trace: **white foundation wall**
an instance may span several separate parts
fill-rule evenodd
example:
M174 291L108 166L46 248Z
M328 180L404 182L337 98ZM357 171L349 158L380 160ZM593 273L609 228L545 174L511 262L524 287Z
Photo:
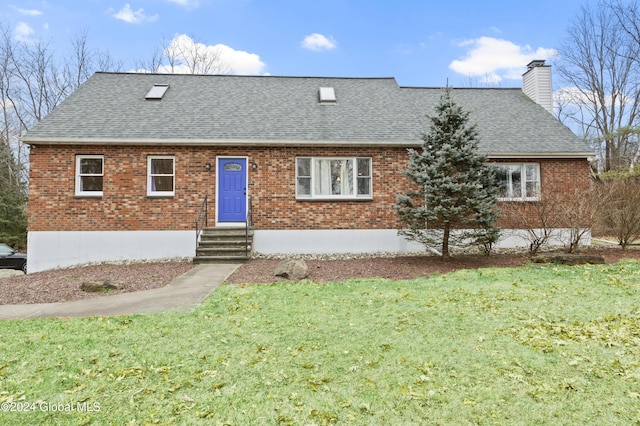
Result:
M423 245L409 241L398 235L397 230L256 230L254 234L254 252L262 254L326 254L349 253L418 253L427 251ZM495 248L527 248L529 243L526 237L526 231L518 230L504 229ZM570 229L556 229L548 242L548 246L562 246L567 240ZM588 232L582 239L582 245L589 245L591 241L590 235Z
M52 269L93 263L131 261L156 260L191 257L195 256L195 231L86 231L44 232L28 233L28 272L32 273ZM289 255L300 254L393 253L423 253L427 250L420 244L409 241L397 234L397 230L255 230L253 252L263 254L280 254ZM505 248L528 247L529 243L525 236L527 231L517 230L502 230L501 238L494 248ZM557 229L548 245L563 245L569 233L569 229ZM590 233L583 237L582 244L589 245L591 241Z
M27 262L28 274L50 269L93 263L165 259L191 257L195 256L195 231L70 231L60 232L56 231L28 232Z
M530 239L526 230L516 229L503 229L501 232L500 238L495 247L498 248L528 248L530 243ZM571 229L567 228L553 229L551 235L545 245L547 247L561 247L567 244L570 239ZM580 244L583 246L587 246L591 244L591 231L585 231L580 240ZM541 229L535 230L536 235L543 235L543 230Z
M409 241L398 235L396 230L254 230L254 252L262 254L321 254L354 253L403 252L421 252L425 250L422 245Z

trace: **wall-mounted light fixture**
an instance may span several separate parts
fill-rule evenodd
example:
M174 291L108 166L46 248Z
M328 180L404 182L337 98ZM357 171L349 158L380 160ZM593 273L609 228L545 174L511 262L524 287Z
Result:
M208 163L208 161L205 165L205 171L209 172L210 171L212 167L211 163Z
M251 164L253 170L257 170L258 166L258 164L254 161L252 161Z

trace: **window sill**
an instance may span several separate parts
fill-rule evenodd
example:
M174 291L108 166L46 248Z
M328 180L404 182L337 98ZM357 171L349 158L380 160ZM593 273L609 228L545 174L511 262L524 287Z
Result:
M296 197L296 201L323 202L350 202L354 201L363 202L368 202L373 201L373 197L367 197L369 198L361 197L304 197Z
M175 195L173 194L161 195L157 195L147 194L147 199L171 199L175 198Z
M530 202L539 202L541 198L498 198L498 202L519 202L523 203Z
M76 194L75 193L74 198L79 199L99 199L103 198L103 194L101 193L99 194Z

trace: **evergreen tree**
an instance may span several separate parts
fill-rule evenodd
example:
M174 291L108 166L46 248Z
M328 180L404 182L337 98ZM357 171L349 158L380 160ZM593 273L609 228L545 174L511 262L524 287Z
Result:
M495 209L498 193L493 170L486 165L487 157L478 151L478 133L475 126L468 123L470 115L452 101L449 88L443 94L436 108L436 116L430 118L430 131L422 135L423 142L421 150L409 149L409 169L403 172L415 185L406 194L397 196L396 210L402 225L399 234L424 245L428 250L437 251L435 247L440 247L442 257L449 257L449 247L460 247L474 245L489 247L498 239L499 231L494 225L499 213Z
M0 241L15 248L22 248L26 246L26 238L27 222L25 208L26 210L26 197L20 193L5 191L0 191Z
M7 244L15 248L21 248L26 246L27 225L26 208L26 196L22 189L16 173L11 172L18 169L9 147L0 140L0 242Z

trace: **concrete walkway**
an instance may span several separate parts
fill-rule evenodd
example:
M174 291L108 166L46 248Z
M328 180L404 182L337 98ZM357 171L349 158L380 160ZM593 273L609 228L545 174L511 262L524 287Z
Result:
M44 304L0 305L0 319L36 318L41 317L70 317L107 316L152 313L171 311L189 312L196 307L217 287L241 265L237 264L213 264L211 265L199 265L177 278L168 285L164 287L156 289L105 296L70 302Z

